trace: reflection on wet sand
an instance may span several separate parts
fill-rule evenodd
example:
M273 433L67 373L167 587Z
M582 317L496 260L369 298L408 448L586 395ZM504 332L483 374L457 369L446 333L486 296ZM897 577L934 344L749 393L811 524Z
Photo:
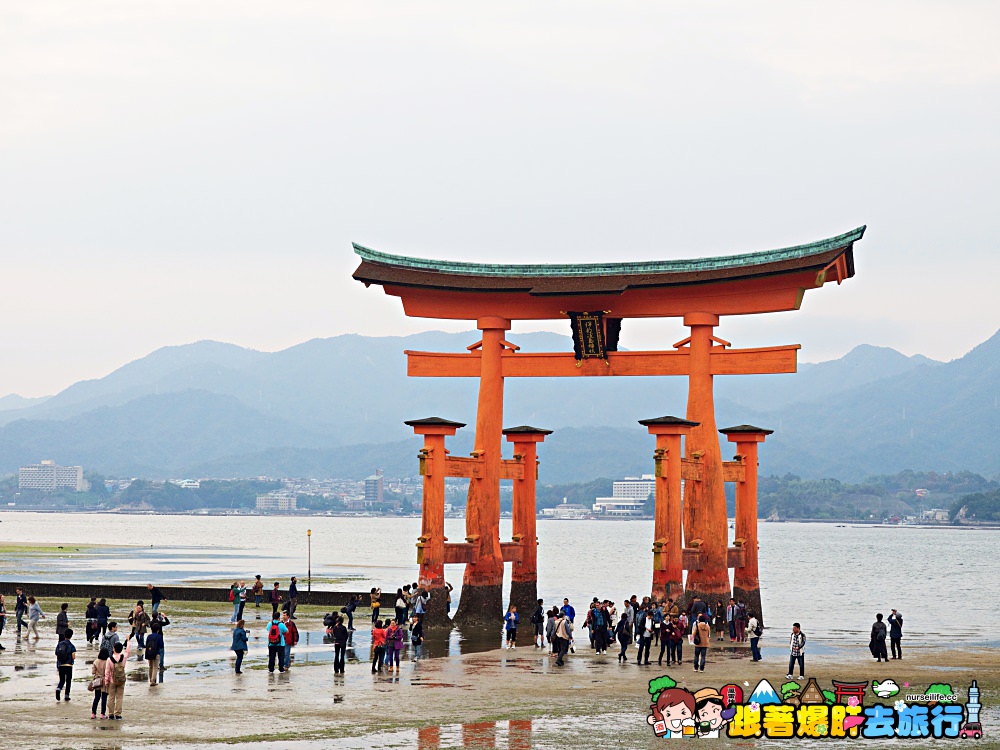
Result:
M497 747L497 721L461 724L462 747L471 750L491 750ZM508 725L508 738L507 747L511 750L531 750L532 720L509 720ZM441 726L428 726L418 730L418 750L441 750Z

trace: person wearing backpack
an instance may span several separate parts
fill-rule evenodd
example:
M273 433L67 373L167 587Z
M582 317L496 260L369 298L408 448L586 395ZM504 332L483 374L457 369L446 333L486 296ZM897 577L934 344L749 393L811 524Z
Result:
M151 627L151 633L149 637L145 639L144 650L144 658L148 665L149 679L150 686L156 686L159 672L160 652L163 645L163 639L159 623L153 623Z
M531 616L530 621L533 625L534 637L534 647L539 648L544 647L545 643L544 628L544 615L543 600L538 598L535 610Z
M629 619L623 616L619 620L614 631L616 638L620 645L621 649L618 658L619 663L623 663L627 662L627 657L626 653L628 646L631 641L631 635L629 627Z
M107 650L110 656L114 653L114 645L121 642L121 638L117 631L118 631L118 626L117 622L113 621L107 624L107 631L100 641L100 648Z
M248 634L245 628L245 624L244 620L239 620L236 625L233 631L231 650L235 652L236 656L235 669L235 674L242 674L241 668L244 657L248 650Z
M283 673L285 670L285 646L288 629L285 624L281 622L276 612L268 629L268 671L273 674L276 660L277 660L279 672Z
M751 612L749 615L748 625L749 641L752 654L752 661L755 662L761 661L761 656L759 648L759 642L763 632L763 629L755 614Z
M737 642L747 642L747 637L748 610L745 603L740 600L737 604L736 630L737 638Z
M60 636L55 651L59 681L56 691L56 702L60 700L61 693L65 684L65 701L69 701L72 681L73 664L76 656L76 647L70 642L74 631L68 627Z
M106 714L107 708L108 694L105 679L105 674L109 653L107 649L101 648L97 658L92 664L92 679L88 686L88 690L93 690L94 694L91 719L96 719L98 705L101 706L100 720L108 719Z
M108 696L109 709L108 714L109 718L116 720L122 720L123 701L126 678L126 664L130 654L130 643L132 635L126 637L124 648L121 642L115 643L114 652L108 658L105 669L104 682Z

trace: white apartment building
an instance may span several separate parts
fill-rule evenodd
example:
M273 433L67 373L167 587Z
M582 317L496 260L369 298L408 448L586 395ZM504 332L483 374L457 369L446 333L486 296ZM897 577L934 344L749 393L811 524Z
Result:
M19 489L54 491L60 488L69 488L81 493L87 489L87 484L84 479L82 467L78 466L67 467L58 465L52 460L44 460L38 464L23 466L19 468Z
M653 475L646 474L639 477L627 477L623 480L613 482L612 498L596 498L593 508L594 513L606 516L627 517L641 516L643 512L643 506L650 494L655 493L655 479Z
M256 501L256 509L267 511L289 511L297 509L297 501L295 496L272 492L257 496Z

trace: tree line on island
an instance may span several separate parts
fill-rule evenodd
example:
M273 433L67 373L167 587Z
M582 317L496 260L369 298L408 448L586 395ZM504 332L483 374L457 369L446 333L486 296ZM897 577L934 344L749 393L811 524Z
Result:
M793 474L759 478L758 509L760 518L836 520L881 520L887 518L913 516L932 508L948 510L948 523L1000 523L1000 483L972 472L943 473L907 471L891 475L876 475L855 483L831 479L804 479ZM110 509L182 512L201 510L246 510L254 508L258 495L283 489L281 481L253 479L225 480L202 480L195 489L167 482L136 479L119 491L110 491L103 476L88 473L89 489L85 492L40 492L18 491L17 476L0 480L0 502L15 502L14 509ZM613 479L602 478L586 482L567 484L542 484L537 487L537 507L541 510L565 502L590 507L596 498L612 496ZM298 508L305 512L346 510L341 497L298 494ZM416 510L410 499L385 490L385 506L370 510L407 516ZM735 514L734 486L727 485L728 514ZM449 495L449 502L461 509L465 495L460 490ZM501 510L511 510L510 492L501 498ZM645 515L653 515L653 496L645 502Z

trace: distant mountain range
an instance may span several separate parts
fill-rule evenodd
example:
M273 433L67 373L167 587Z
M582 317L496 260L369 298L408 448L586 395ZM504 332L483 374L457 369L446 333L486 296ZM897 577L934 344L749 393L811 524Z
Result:
M160 349L98 380L82 381L47 399L0 398L0 472L14 472L19 465L47 458L106 474L147 477L364 476L381 467L390 475L413 475L420 443L402 421L434 414L468 423L450 446L456 454L471 450L477 383L474 379L406 378L404 350L462 351L478 334L429 332L410 336L376 338L352 335L309 341L279 352L265 353L211 341ZM893 473L907 468L942 471L967 469L989 475L1000 473L1000 332L962 358L945 364L879 347L860 346L838 360L801 365L796 375L718 377L716 387L719 426L749 422L776 429L761 451L762 472L854 480L872 473ZM687 382L682 378L512 379L506 383L505 424L535 424L555 431L540 449L544 482L561 483L650 471L652 440L635 420L665 414L685 414ZM550 333L512 335L523 351L570 351L570 338Z

